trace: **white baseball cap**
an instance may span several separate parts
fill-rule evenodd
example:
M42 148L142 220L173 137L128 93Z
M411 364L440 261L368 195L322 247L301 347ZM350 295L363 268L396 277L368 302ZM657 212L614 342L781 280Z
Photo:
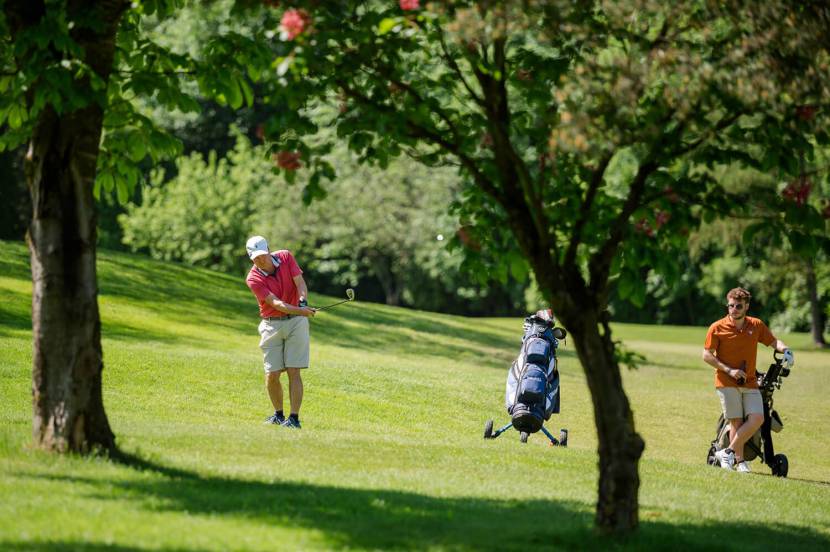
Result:
M247 254L251 260L261 255L270 253L266 239L261 236L253 236L247 240L246 246Z

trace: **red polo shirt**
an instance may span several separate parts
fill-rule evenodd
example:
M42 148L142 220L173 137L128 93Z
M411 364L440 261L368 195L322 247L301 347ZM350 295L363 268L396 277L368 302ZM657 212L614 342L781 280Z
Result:
M271 253L276 269L274 273L270 274L265 273L255 266L252 267L246 279L246 283L258 300L261 318L272 317L281 317L286 315L264 302L268 294L273 294L280 300L293 306L298 306L299 300L299 292L293 278L303 273L293 256L288 250L280 250Z
M744 326L738 331L730 317L726 316L711 325L707 333L704 347L708 350L715 350L717 358L729 367L737 369L741 366L742 361L746 361L746 382L744 387L757 389L756 372L757 343L762 343L767 346L771 346L776 339L769 329L760 319L746 316ZM715 387L737 387L736 381L721 371L716 369Z

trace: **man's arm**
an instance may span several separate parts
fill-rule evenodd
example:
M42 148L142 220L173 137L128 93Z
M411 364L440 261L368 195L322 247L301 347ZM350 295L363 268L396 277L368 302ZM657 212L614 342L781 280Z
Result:
M314 309L307 307L297 307L289 304L279 299L274 294L270 294L265 298L265 303L282 313L293 315L298 315L308 317L313 317L316 312Z
M298 291L300 301L307 300L307 294L308 294L306 282L304 280L302 273L292 278Z
M712 366L716 369L726 374L736 380L747 377L746 376L745 372L741 370L732 368L727 365L718 359L713 350L705 349L703 349L702 359L708 364Z
M794 364L794 356L792 352L782 340L776 338L772 346L778 352L783 353L783 359L786 364L791 369Z

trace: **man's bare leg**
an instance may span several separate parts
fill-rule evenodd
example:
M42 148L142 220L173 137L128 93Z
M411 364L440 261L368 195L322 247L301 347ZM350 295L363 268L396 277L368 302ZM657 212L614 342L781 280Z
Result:
M736 463L739 463L744 460L744 445L758 429L763 423L764 418L762 414L750 414L745 422L742 420L730 420L731 437L730 446L735 453ZM733 422L738 422L737 427Z
M286 370L288 374L289 398L291 410L290 414L298 416L302 401L303 395L303 385L300 372L301 368L287 368Z
M280 378L282 371L270 372L266 373L266 388L275 411L283 411L283 390L281 385Z

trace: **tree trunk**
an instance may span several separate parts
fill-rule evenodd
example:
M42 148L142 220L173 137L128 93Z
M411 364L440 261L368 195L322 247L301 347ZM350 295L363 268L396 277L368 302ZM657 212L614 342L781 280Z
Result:
M601 309L593 306L600 303L591 298L589 290L583 289L583 293L553 293L552 307L556 316L567 329L575 345L578 357L583 367L591 394L598 437L599 469L598 499L596 509L596 523L599 529L606 533L621 534L629 533L638 527L638 501L639 483L638 466L645 444L642 438L635 431L633 414L622 384L620 369L614 355L614 347L609 330L601 317ZM573 288L577 287L573 281L566 287ZM600 333L601 325L606 331Z
M814 345L823 348L827 346L826 342L823 335L824 327L824 318L819 299L814 265L812 261L808 259L805 263L806 269L806 283L810 306L811 314L811 334Z
M386 304L392 306L399 306L400 304L402 289L402 284L396 276L390 266L392 261L382 254L373 252L368 254L373 273L380 283L384 293Z
M37 447L62 452L115 451L115 438L109 426L102 399L102 354L99 311L97 301L96 250L96 221L93 189L103 121L103 106L89 94L89 105L81 109L59 115L50 106L43 109L36 121L26 159L27 182L32 197L33 213L28 235L33 279L32 319L33 325L33 437ZM116 30L121 16L128 5L123 2L68 2L68 16L98 14L100 26L78 29L72 36L84 49L86 62L106 82L112 69ZM20 7L24 3L7 4L7 11L15 11L22 28L35 23L44 14L31 6Z

